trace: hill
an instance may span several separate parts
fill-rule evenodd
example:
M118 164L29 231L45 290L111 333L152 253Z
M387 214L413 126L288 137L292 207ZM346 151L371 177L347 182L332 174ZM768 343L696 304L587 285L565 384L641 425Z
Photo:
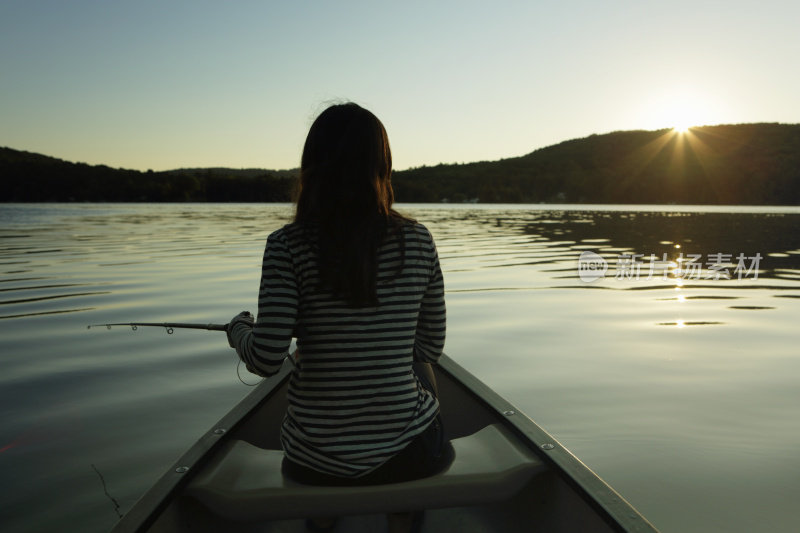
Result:
M517 157L497 161L421 167L394 173L393 180L397 202L477 201L484 203L604 203L800 205L800 124L743 124L698 127L681 134L672 130L616 132L567 141ZM0 171L4 183L0 201L290 201L297 170L283 171L252 169L181 169L162 172L144 172L68 162L40 155L0 147Z
M744 124L698 127L681 134L671 130L617 132L568 141L532 152L524 156L496 161L419 168L397 173L394 181L397 196L404 201L438 201L444 198L454 201L505 202L705 204L800 205L800 125L768 124Z
M0 173L3 177L4 186L0 192L0 202L67 202L74 201L107 202L200 202L208 201L275 202L289 201L295 184L296 171L272 171L260 169L180 169L160 172L114 169L104 165L91 166L84 163L74 163L37 154L0 147Z

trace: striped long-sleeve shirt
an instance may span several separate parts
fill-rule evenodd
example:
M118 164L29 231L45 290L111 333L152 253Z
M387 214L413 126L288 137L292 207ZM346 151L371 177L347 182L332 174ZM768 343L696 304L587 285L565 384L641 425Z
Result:
M296 335L301 356L289 381L287 412L281 430L281 442L289 460L333 476L354 477L365 475L396 454L431 423L438 411L438 401L419 384L412 371L412 361L436 362L442 352L445 338L445 311L443 279L434 242L428 230L418 222L403 225L403 240L391 235L378 251L377 306L356 309L320 287L317 258L310 231L292 223L269 235L264 256L257 319L253 328L238 322L230 335L241 359L262 376L276 374L287 354L291 338Z

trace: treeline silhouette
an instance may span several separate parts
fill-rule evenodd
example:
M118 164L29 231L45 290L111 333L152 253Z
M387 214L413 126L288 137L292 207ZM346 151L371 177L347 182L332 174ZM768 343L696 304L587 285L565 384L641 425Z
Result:
M0 190L0 202L68 202L77 201L100 202L282 202L291 199L295 173L283 171L216 169L184 169L160 172L114 169L104 165L91 166L84 163L73 163L32 153L0 148L0 170L5 185Z
M418 202L447 200L454 201L545 203L606 203L800 205L800 125L764 124L745 124L699 127L682 134L673 130L617 132L568 141L535 151L525 156L496 161L417 168L399 174L395 180L397 194L402 200Z
M563 142L519 157L487 162L426 166L393 173L393 181L397 202L558 203L607 203L800 205L800 125L774 124L743 124L699 127L682 134L672 130L616 132ZM0 196L2 202L95 201L156 202L215 201L282 202L291 200L298 170L279 171L254 169L183 169L161 172L144 172L68 162L40 155L0 147L0 169L4 184Z

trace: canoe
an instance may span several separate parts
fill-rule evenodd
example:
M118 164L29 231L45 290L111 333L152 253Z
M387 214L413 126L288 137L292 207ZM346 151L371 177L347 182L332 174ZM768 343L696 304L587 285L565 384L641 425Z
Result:
M638 511L541 427L444 354L435 367L443 424L456 452L452 464L442 473L416 481L367 487L321 487L298 484L282 477L279 429L286 407L286 389L291 368L287 362L278 374L262 382L192 446L113 528L113 533L134 532L305 532L305 518L317 516L339 516L336 532L385 531L385 513L425 510L422 531L502 532L604 532L609 531L652 532L657 531Z

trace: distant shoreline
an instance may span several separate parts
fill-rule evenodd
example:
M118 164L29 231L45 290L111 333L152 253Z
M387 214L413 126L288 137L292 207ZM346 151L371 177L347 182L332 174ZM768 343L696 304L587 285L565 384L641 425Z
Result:
M595 212L694 213L788 214L800 214L800 205L752 205L686 204L682 205L668 204L552 204L498 203L472 204L395 202L394 207L401 211L410 210L445 209L462 210L466 209L481 210L506 210ZM94 206L108 205L113 206L128 205L132 206L153 205L175 206L182 205L190 206L205 205L238 205L254 207L263 206L284 206L291 209L295 205L290 202L1 202L0 209L8 207L31 208L37 206L45 208L61 205L70 207L79 205Z
M683 134L672 130L616 132L563 142L523 156L496 161L428 166L393 172L396 202L439 204L477 204L614 205L800 205L800 124L743 124L696 127ZM0 147L0 169L5 185L0 191L0 202L106 202L110 203L187 202L289 202L293 198L298 170L223 169L187 169L158 172L129 170L68 162L38 154Z

